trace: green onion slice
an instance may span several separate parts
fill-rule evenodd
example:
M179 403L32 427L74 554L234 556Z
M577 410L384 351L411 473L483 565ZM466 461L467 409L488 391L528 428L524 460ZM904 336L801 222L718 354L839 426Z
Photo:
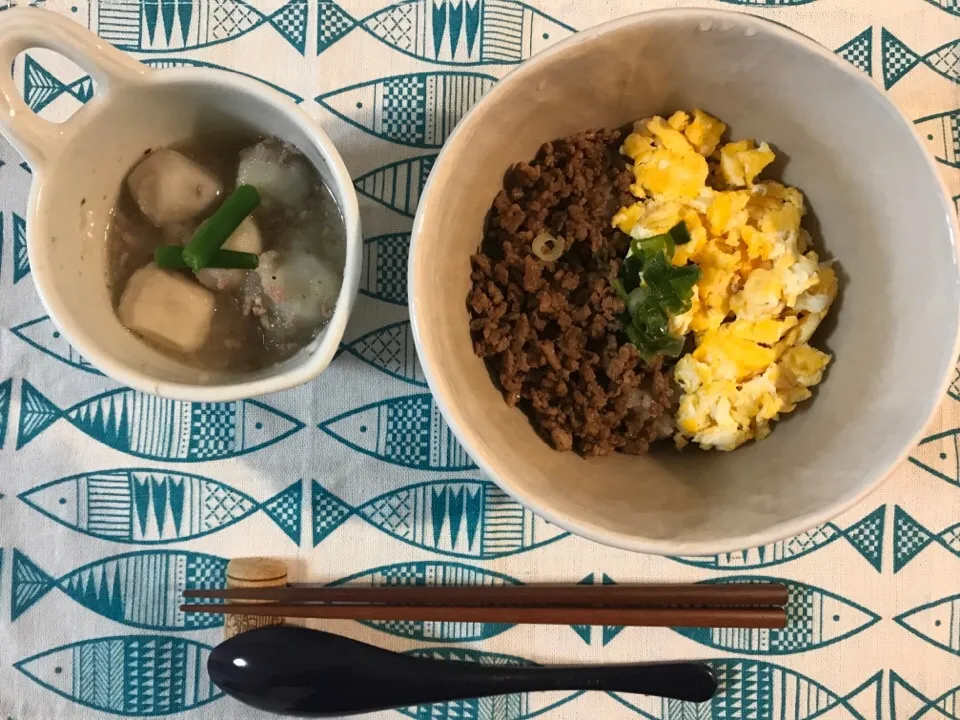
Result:
M207 220L202 223L182 252L183 261L193 270L198 270L209 266L212 258L246 217L250 215L260 202L260 195L254 187L249 185L240 185Z
M212 269L237 269L252 270L258 267L259 257L253 253L226 250L216 250L205 268ZM166 269L191 269L182 258L183 248L179 246L162 245L155 248L154 259L158 267Z

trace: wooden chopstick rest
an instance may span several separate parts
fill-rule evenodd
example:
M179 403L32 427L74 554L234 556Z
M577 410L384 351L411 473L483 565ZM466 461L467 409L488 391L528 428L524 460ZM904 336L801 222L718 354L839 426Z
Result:
M286 565L283 561L274 558L260 557L248 557L231 559L226 567L226 589L249 589L272 588L286 586L288 581L288 573ZM238 634L259 628L284 624L284 618L266 615L230 614L225 614L224 637L228 639ZM249 603L253 604L270 601L263 600L250 600ZM234 602L226 598L227 603Z

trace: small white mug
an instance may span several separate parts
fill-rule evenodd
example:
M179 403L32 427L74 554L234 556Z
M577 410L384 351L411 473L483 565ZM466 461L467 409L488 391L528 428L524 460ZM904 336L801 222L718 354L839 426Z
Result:
M255 80L219 70L188 68L153 71L75 23L52 12L28 8L5 10L0 23L0 68L9 68L20 51L39 46L62 54L86 70L95 82L95 96L66 121L58 125L40 118L22 101L9 73L0 72L0 131L30 164L34 178L28 208L27 249L35 287L53 322L76 350L105 375L136 389L169 398L197 401L231 401L283 390L310 381L327 367L337 350L358 290L362 243L357 198L349 173L330 139L310 117L279 93ZM335 197L346 224L346 256L342 286L332 318L320 335L297 355L277 365L249 374L204 373L158 352L122 326L114 311L106 281L106 232L126 173L146 151L218 129L278 137L294 145L312 162Z

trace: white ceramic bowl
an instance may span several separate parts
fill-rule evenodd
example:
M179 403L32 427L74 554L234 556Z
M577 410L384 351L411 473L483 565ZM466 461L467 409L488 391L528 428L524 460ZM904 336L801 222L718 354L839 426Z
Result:
M852 505L876 487L918 439L941 398L956 357L960 295L953 210L934 165L908 121L869 78L812 41L781 26L744 14L693 9L642 13L585 31L536 56L498 83L460 123L437 160L419 204L409 260L409 300L420 359L433 394L450 427L480 468L509 494L558 525L598 542L647 553L683 555L711 554L765 544L809 529ZM470 284L469 258L481 240L484 217L510 163L531 159L542 142L589 128L619 126L632 120L698 106L727 122L734 136L768 140L788 161L780 179L805 191L827 256L838 259L843 284L832 322L814 340L836 356L814 399L777 426L770 439L727 453L695 450L640 458L622 455L585 460L573 454L555 452L537 436L521 411L507 407L471 346L465 300Z
M0 131L31 164L33 179L28 212L27 247L33 280L44 306L67 340L100 371L126 385L161 396L196 401L229 401L282 390L311 380L329 365L336 351L357 293L362 247L357 199L349 174L332 142L316 123L281 94L256 81L224 71L188 68L152 71L73 22L50 11L20 8L3 12L0 24L0 67L9 68L17 52L33 47L50 48L68 57L89 72L96 84L96 95L63 124L51 124L32 113L22 101L8 73L0 72ZM284 363L250 374L201 373L154 350L122 326L115 315L105 282L105 233L125 175L145 150L183 140L199 132L240 130L279 137L297 146L318 170L338 202L346 223L346 258L342 288L332 320L308 347Z

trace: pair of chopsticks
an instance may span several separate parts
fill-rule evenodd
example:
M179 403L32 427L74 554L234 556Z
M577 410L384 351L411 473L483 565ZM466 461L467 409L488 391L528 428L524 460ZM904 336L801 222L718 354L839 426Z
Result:
M269 588L185 589L184 597L227 600L225 604L182 604L183 612L328 619L407 621L411 620L517 624L600 625L663 627L784 628L786 621L787 588L782 584L665 584L598 586L574 585L486 586L455 586L322 587L290 586Z

